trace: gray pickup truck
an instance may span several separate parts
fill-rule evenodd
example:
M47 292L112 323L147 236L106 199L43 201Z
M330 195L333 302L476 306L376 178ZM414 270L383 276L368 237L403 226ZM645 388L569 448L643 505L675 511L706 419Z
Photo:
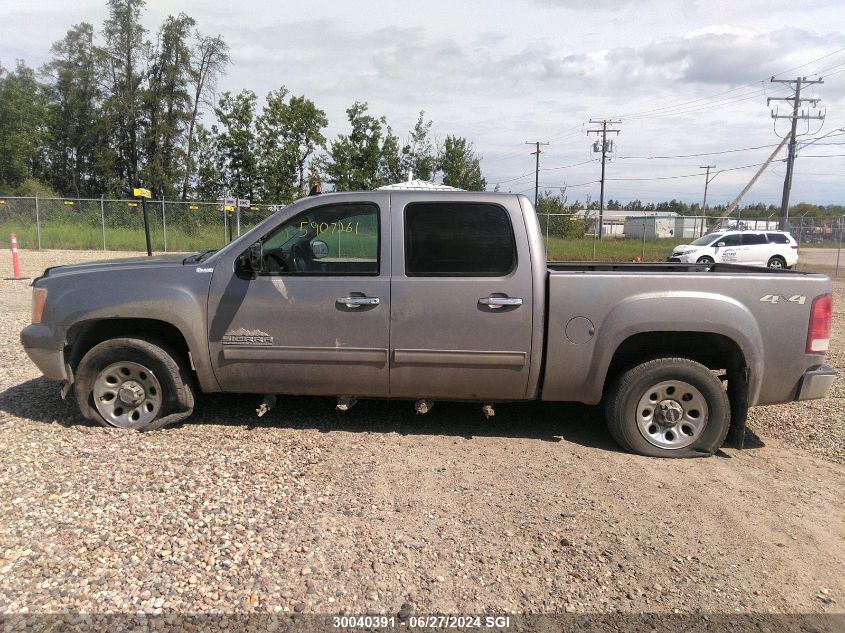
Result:
M825 397L836 373L823 362L830 334L831 281L823 275L718 264L658 264L548 263L535 210L527 198L512 194L398 190L315 195L288 206L220 250L200 254L126 259L51 268L33 282L33 321L20 335L27 354L47 377L64 381L63 396L72 388L83 416L106 425L139 430L156 429L189 416L198 392L285 394L336 396L342 410L359 398L414 399L422 413L436 400L475 401L490 415L496 402L535 400L604 404L609 431L623 448L651 456L695 456L713 454L728 437L741 446L748 406Z

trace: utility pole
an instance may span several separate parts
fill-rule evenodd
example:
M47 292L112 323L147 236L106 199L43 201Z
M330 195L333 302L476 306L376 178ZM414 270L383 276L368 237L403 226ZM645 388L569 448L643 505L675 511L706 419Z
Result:
M707 203L708 185L711 180L710 175L710 170L715 169L716 165L708 165L706 166L700 166L700 168L706 170L705 181L704 194L702 206L702 231L706 223ZM712 177L715 178L716 174Z
M539 163L541 151L539 146L549 146L548 142L533 141L535 142L525 142L526 145L535 145L535 151L530 154L536 155L535 176L535 190L534 205L536 211L538 203L539 179Z
M608 133L614 133L619 134L619 130L608 128L608 125L620 124L622 120L610 120L606 119L600 120L596 120L590 119L589 123L599 123L603 126L599 129L587 130L588 135L594 133L601 134L601 170L600 201L598 230L598 239L603 240L603 221L604 199L605 175L605 167L607 154L613 151L613 140L608 145L607 136ZM594 151L598 151L597 145L598 141L593 145Z
M710 180L710 170L715 169L716 165L709 165L705 166L700 166L701 169L705 169L706 171L704 195L702 206L702 214L706 216L707 205L707 201L708 187Z
M803 86L823 83L822 79L809 80L805 77L799 77L794 80L779 80L772 77L770 81L774 83L781 83L786 84L793 88L794 94L790 97L768 97L767 106L773 101L783 101L792 103L792 115L778 115L777 110L771 111L772 119L791 119L791 130L789 136L789 142L786 174L784 180L779 228L786 231L788 223L788 211L796 151L796 139L797 123L799 119L808 121L812 119L824 120L824 113L811 114L809 110L799 109L803 101L810 102L812 107L816 107L820 99L814 98L801 98L801 90Z

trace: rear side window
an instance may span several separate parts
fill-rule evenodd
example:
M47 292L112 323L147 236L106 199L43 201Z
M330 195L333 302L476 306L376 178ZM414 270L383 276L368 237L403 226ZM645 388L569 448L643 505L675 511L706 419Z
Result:
M743 234L743 245L760 245L768 243L766 236L763 234Z
M407 276L503 276L511 273L516 264L516 249L513 231L507 211L499 205L478 203L412 203L405 208L405 268Z
M786 234L776 233L768 233L767 235L770 243L783 244L789 244L789 239Z

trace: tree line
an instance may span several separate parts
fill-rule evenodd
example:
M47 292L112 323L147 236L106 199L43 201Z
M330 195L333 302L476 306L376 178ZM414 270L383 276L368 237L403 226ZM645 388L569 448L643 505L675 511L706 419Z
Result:
M487 184L480 167L480 156L467 138L448 135L440 143L422 112L402 143L384 117L370 113L367 102L356 102L346 110L350 132L329 140L324 133L329 122L324 111L305 95L295 96L284 85L270 92L259 109L257 94L249 90L217 94L217 86L229 63L229 47L222 36L203 33L193 18L184 13L168 16L151 37L141 22L145 0L108 0L108 16L99 31L86 21L71 27L62 39L51 46L51 60L35 71L19 59L13 70L0 66L0 193L26 195L47 194L124 197L138 184L149 188L158 199L216 199L225 195L283 204L303 195L316 180L340 190L368 189L404 180L409 172L422 179L440 179L445 184L471 190L484 190Z

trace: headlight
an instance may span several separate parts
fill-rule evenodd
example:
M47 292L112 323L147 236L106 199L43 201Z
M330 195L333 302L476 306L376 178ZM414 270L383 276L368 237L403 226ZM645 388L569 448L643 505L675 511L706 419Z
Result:
M32 305L32 323L37 324L41 322L42 315L47 297L47 290L44 288L33 288Z

